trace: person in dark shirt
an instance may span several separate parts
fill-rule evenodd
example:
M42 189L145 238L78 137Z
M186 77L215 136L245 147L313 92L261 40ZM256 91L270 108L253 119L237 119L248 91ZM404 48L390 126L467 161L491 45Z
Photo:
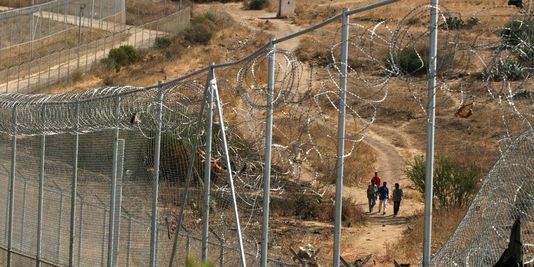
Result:
M387 201L389 197L389 190L387 187L387 182L383 182L383 184L379 189L378 191L379 195L379 213L381 209L383 211L383 215L385 215L387 210Z
M400 204L403 197L403 191L400 187L399 183L395 183L395 188L393 191L393 197L394 209L394 213L393 217L396 217L398 213L400 208Z

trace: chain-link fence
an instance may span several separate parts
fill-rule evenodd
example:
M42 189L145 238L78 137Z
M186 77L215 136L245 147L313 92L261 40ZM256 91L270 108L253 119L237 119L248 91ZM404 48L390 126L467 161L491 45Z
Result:
M0 63L0 92L30 92L36 89L71 80L90 70L93 64L106 57L110 49L125 45L131 45L137 48L145 48L153 46L156 38L175 35L189 24L191 10L190 6L183 5L181 1L161 1L113 0L55 0L32 4L27 0L28 7L13 8L23 5L16 1L0 1Z

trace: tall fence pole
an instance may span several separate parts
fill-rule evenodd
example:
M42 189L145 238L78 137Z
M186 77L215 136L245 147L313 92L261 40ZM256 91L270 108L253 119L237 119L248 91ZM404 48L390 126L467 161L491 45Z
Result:
M131 243L132 225L132 219L130 215L128 213L128 229L127 242L126 261L126 267L129 267L130 265L131 251L130 253L131 247Z
M26 197L27 185L27 181L25 180L23 180L24 184L23 183L23 187L22 210L22 217L20 225L21 226L20 239L20 246L22 250L24 243L24 228L26 221L25 223L26 203Z
M44 195L44 190L45 168L45 161L46 139L46 135L42 134L41 138L40 149L40 161L39 184L39 191L37 227L37 238L36 261L36 267L41 267L42 238L43 215ZM43 123L45 120L46 108L43 107L42 115Z
M265 148L264 180L263 212L262 234L261 251L261 267L267 267L268 257L268 247L269 237L268 239L269 225L270 199L271 162L272 158L272 138L273 116L273 98L275 82L275 46L272 38L270 41L270 47L268 69L268 83L267 104L268 108L266 116Z
M78 32L78 36L77 55L77 67L76 71L79 71L80 67L80 50L82 38L82 30L81 32L82 26L82 19L84 11L84 10L86 6L85 4L81 4L80 6L79 15Z
M115 118L116 124L115 128L113 144L112 169L111 193L110 204L110 210L108 238L108 266L112 267L116 265L115 259L114 254L116 244L114 243L115 239L115 234L116 204L117 179L118 165L119 136L120 110L120 105L121 99L118 95L115 100Z
M423 255L423 266L426 267L430 266L431 252L432 213L433 199L433 180L434 158L434 145L435 113L435 103L436 97L435 93L436 85L437 57L438 23L438 0L431 0L431 7L429 53L428 90L428 108L427 137L425 183L425 211Z
M345 124L346 99L347 79L347 65L348 57L349 35L349 17L347 14L347 9L343 9L342 33L341 48L340 71L340 82L339 95L340 99L339 106L338 129L337 149L336 168L335 220L334 230L333 265L335 267L339 267L340 261L341 226L342 220L342 197L343 183L344 161Z
M160 156L161 144L162 123L163 115L163 106L164 92L161 81L160 81L158 86L157 103L157 129L154 154L154 172L152 194L152 203L151 226L150 253L150 267L157 267L157 237L158 233L157 222L158 212L157 212L159 189Z
M79 134L80 112L80 103L76 102L75 136L74 152L73 159L73 171L72 182L71 195L70 222L69 245L69 266L73 266L74 252L75 227L76 213L76 202L78 178L78 165L79 143Z
M242 267L246 267L246 260L243 242L238 210L237 203L235 188L234 183L232 172L232 168L229 155L228 144L226 137L222 105L219 95L217 85L215 81L213 88L216 99L216 103L219 122L223 145L226 166L229 177L230 189L231 189L234 217L236 224L237 236L239 245L239 249L241 260Z
M78 239L77 258L77 265L75 266L80 266L81 256L82 246L83 222L84 212L83 214L84 200L83 198L80 198L80 215L79 220Z
M56 260L59 262L61 250L61 237L63 216L63 200L64 196L62 192L60 192L60 202L59 213L57 230L56 249Z
M201 255L202 261L207 261L208 257L208 252L209 222L210 197L211 177L211 164L212 146L213 124L213 87L215 82L215 78L213 72L213 68L210 68L207 81L208 99L206 130L205 156L204 169L204 192L203 215L202 242L202 251Z
M12 143L11 168L9 188L9 196L8 211L9 209L8 218L8 228L7 261L7 266L10 267L12 266L12 250L13 228L14 206L14 193L16 178L16 166L17 144L17 107L16 104L13 108L12 119Z

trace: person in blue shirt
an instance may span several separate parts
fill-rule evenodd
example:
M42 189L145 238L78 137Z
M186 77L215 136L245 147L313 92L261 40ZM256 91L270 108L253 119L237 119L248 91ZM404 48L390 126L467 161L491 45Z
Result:
M383 184L379 189L378 191L379 195L379 213L381 209L383 211L383 215L385 215L387 210L387 201L389 197L389 190L387 187L387 182L383 182Z

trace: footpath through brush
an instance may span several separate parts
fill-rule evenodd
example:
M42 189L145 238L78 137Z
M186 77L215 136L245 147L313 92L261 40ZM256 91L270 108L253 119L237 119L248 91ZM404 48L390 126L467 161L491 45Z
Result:
M387 181L390 189L390 198L388 204L388 211L385 216L378 213L376 205L372 214L368 214L369 220L366 225L342 229L342 255L347 261L352 262L358 258L363 258L369 254L373 255L374 266L388 266L392 264L386 253L386 244L397 244L406 229L411 216L422 213L423 205L418 192L409 189L411 182L404 175L405 162L420 152L413 148L407 134L402 131L403 127L393 129L389 127L373 125L364 140L369 145L376 151L377 157L375 167L383 181ZM233 19L244 27L257 31L264 31L276 37L283 36L300 30L305 27L293 24L290 20L282 19L273 19L277 14L261 10L257 11L243 10L241 3L231 3L225 4L216 3L194 5L198 13L215 9L227 12ZM366 186L372 177L368 177L369 181L361 181L360 185L355 187L344 187L344 198L351 198L355 205L361 206L364 211L368 211L366 192ZM394 184L399 182L405 193L398 217L392 218L393 208L392 195ZM332 237L317 245L321 247L320 257L329 258L332 254ZM290 51L295 51L299 44L299 37L277 45L279 48ZM398 148L392 143L393 138L402 138L406 144L405 148ZM259 27L267 19L274 26L266 30ZM309 68L304 68L302 77L308 77ZM334 185L328 189L334 191ZM360 1L349 1L354 4Z

